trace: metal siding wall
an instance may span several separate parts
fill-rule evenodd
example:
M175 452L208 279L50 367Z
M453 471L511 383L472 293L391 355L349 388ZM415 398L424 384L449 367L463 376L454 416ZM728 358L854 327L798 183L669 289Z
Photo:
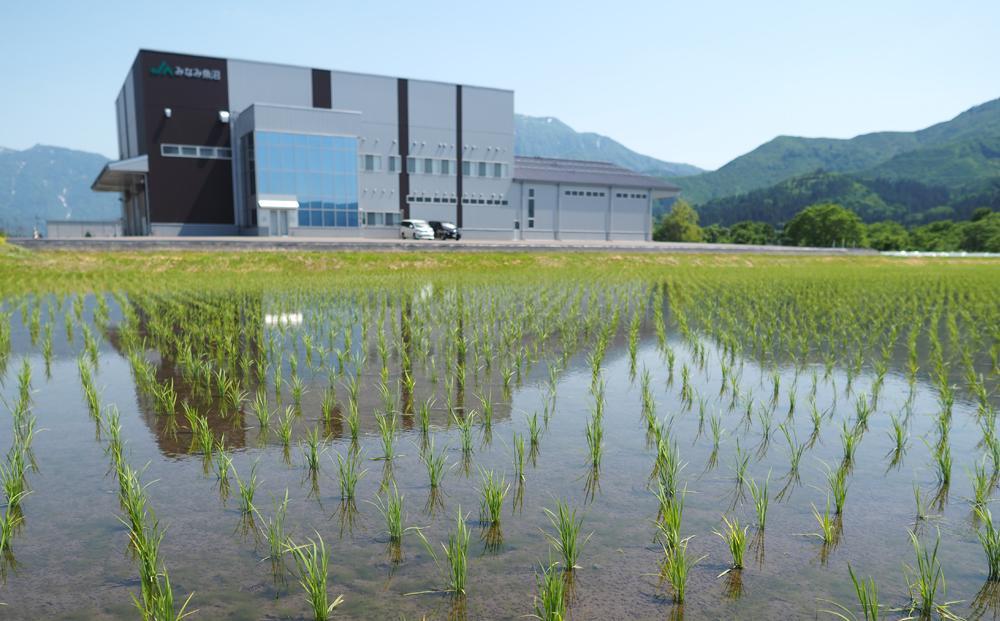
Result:
M125 128L127 139L125 157L133 157L140 154L139 148L138 125L136 111L136 86L134 78L134 74L131 70L127 77L123 88L124 96Z
M400 208L399 199L399 182L400 174L387 172L389 155L399 155L397 117L397 80L392 78L337 72L331 72L331 86L334 109L362 111L359 138L359 153L379 155L382 159L381 172L359 172L359 208L366 212L398 213Z
M607 235L607 205L608 197L567 196L565 191L602 191L607 192L607 188L596 188L592 186L575 186L563 185L561 188L559 222L559 235L561 239L605 239Z
M235 112L240 112L254 103L266 103L307 107L312 107L312 69L237 60L227 60L229 109Z
M457 160L455 138L456 102L454 85L409 80L408 97L409 117L409 156L417 158L417 174L409 174L409 194L430 197L452 197L456 192L456 179L454 175L428 174L423 173L424 160L428 158ZM449 203L410 203L411 215L416 213L419 206L421 213L432 213L435 219L456 221L457 205Z
M481 196L486 198L506 196L510 190L514 166L513 93L509 91L462 86L462 158L471 162L485 161L491 163L497 162L507 164L508 177L499 179L467 176L463 178L463 192L471 198ZM469 204L463 209L466 219L470 210L478 212L491 206ZM471 226L472 219L465 226ZM512 220L508 225L512 229Z
M611 232L613 236L627 235L630 239L635 236L643 239L646 233L649 196L649 190L641 190L618 188L613 188L613 195L620 193L635 194L645 194L647 199L620 198L613 196L613 209L614 213L613 226Z

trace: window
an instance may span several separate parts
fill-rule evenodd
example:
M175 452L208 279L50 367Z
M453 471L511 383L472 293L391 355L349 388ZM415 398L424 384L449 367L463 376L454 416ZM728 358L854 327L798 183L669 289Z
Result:
M255 131L252 156L257 195L279 195L294 196L299 203L298 220L303 227L355 227L359 225L358 199L358 170L377 171L381 169L381 155L358 154L356 138L337 136L264 131ZM221 157L220 149L216 149L216 157Z
M411 174L415 174L417 169L416 158L414 157L407 157L407 172Z
M387 158L387 172L392 173L396 173L400 172L400 156L396 155L388 155Z
M462 176L471 176L471 162L467 161L462 161Z
M430 158L425 158L423 161L423 165L422 172L429 175L434 173L434 160Z
M527 228L534 228L535 209L535 205L534 190L529 188L529 195L527 209L528 213L527 214Z
M440 160L440 174L445 175L451 175L451 160Z
M477 176L482 177L487 177L487 162L478 162L478 167Z
M367 172L377 172L381 170L381 155L365 154L363 157L363 170Z
M503 165L500 163L493 163L493 176L500 179L503 175L502 174Z
M206 159L231 159L232 155L232 148L223 147L170 144L164 143L160 145L160 152L163 157L184 157Z

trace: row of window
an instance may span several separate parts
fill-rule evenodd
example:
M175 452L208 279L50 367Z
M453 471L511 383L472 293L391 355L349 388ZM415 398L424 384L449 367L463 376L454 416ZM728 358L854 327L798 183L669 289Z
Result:
M232 155L232 150L228 147L219 147L162 143L160 146L161 155L165 157L179 157L192 158L215 159L231 159Z
M401 220L398 212L388 212L384 213L380 212L367 212L365 215L365 222L367 226L397 226Z
M588 191L566 190L565 193L566 196L575 196L598 197L605 197L605 192L601 191Z
M643 193L616 193L616 198L635 199L646 199L648 194Z
M304 227L358 227L359 216L357 211L324 211L305 209L300 208L298 212L299 226Z
M450 204L457 204L457 197L438 197L409 195L406 202L413 203L427 203ZM504 199L463 198L462 203L469 205L475 204L486 205L509 205L508 201Z
M448 159L407 157L407 174L415 174L449 176L456 176L458 168L456 160ZM497 178L505 178L509 176L509 167L507 163L476 161L462 161L462 175L466 177ZM361 171L370 172L381 172L383 168L383 158L385 162L385 171L391 173L401 173L401 160L399 155L392 155L384 156L373 154L363 154L360 158Z

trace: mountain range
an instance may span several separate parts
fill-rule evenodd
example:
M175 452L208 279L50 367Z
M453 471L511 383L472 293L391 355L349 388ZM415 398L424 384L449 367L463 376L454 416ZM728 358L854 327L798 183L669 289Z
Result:
M724 202L732 203L732 197L743 196L745 201L761 206L764 196L757 191L772 187L779 193L788 188L783 183L804 175L803 183L818 173L840 173L866 185L876 181L912 181L928 187L947 189L949 200L984 190L1000 175L1000 98L974 107L949 120L915 132L881 132L862 135L849 139L809 138L780 136L733 160L717 170L692 176L677 177L672 180L682 188L683 196L705 214L716 214Z
M29 235L36 224L44 233L46 220L68 219L81 220L102 220L117 219L120 215L118 196L114 194L93 192L89 187L108 159L102 155L52 146L36 145L24 150L14 150L0 147L0 229L12 235Z
M555 117L535 117L515 114L515 151L517 155L588 160L608 162L641 173L664 177L681 177L703 173L704 170L690 164L667 162L632 151L620 143L606 136L590 132L578 132Z

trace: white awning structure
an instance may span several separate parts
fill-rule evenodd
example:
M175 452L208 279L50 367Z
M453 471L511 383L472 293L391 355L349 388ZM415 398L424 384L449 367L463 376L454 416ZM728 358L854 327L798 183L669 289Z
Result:
M97 191L120 192L125 191L142 180L149 171L148 155L143 155L122 160L110 162L106 164L91 186L92 190Z
M293 199L274 199L262 198L257 201L258 208L265 209L286 209L290 210L299 208L299 204L297 200Z

